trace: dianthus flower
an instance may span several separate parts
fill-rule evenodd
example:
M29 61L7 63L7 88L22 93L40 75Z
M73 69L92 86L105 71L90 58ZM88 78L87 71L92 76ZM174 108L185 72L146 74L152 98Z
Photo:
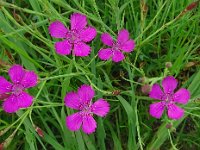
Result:
M96 101L97 102L92 103L92 98L94 97L95 93L91 86L87 85L83 85L80 87L79 88L77 93L73 92L68 92L65 98L65 105L68 107L78 110L80 112L77 112L71 115L67 116L66 121L66 126L72 131L78 131L82 124L83 133L84 131L87 135L88 134L95 132L96 126L97 128L96 122L93 117L93 114L103 117L109 112L109 104L105 100L101 98Z
M87 19L86 16L78 13L75 13L71 15L70 23L71 21L71 29L66 28L64 24L62 22L58 21L56 21L50 24L49 29L50 35L53 37L58 38L62 38L65 40L58 42L56 42L55 45L56 52L61 55L69 55L73 49L73 51L72 54L76 56L81 56L82 57L90 55L91 47L84 43L92 41L95 37L97 33L95 28L94 28L90 26L86 27L87 23Z
M22 66L18 65L14 65L9 69L8 73L13 83L8 82L4 77L0 76L0 94L5 94L9 93L10 95L3 103L3 110L8 113L13 113L17 111L21 108L25 108L29 107L32 103L33 99L34 98L24 91L25 89L36 86L37 82L37 75L32 71L30 71L24 70Z
M170 76L167 77L165 77L162 82L163 92L161 89L159 85L158 84L154 84L149 94L150 98L155 98L153 99L161 100L161 102L158 102L150 105L150 115L156 118L161 118L165 108L167 108L167 113L169 118L177 120L184 116L184 110L176 105L174 104L176 103L185 104L189 101L190 97L190 93L187 89L183 88L179 89L178 91L174 93L174 91L176 88L178 83L176 79L174 77Z
M109 48L107 48L103 49L103 48L99 50L98 55L101 60L107 60L111 58L114 62L118 62L122 61L125 57L123 53L123 51L129 53L135 48L135 44L134 40L130 39L129 38L129 32L126 30L124 29L120 31L117 38L117 41L115 42L110 35L111 34L105 33L104 32L101 36L101 41L106 45L111 47Z

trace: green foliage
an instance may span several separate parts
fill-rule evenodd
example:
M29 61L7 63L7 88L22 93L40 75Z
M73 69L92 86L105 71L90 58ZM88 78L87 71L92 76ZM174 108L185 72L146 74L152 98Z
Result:
M0 75L7 77L6 73L11 65L16 63L22 65L27 69L34 70L40 77L38 86L28 90L30 94L35 97L33 105L29 109L20 110L17 114L7 115L0 107L0 142L10 150L23 149L38 150L36 149L77 150L114 149L118 150L127 149L131 150L140 149L154 150L159 149L200 149L200 140L199 136L200 126L200 100L200 72L199 65L200 59L199 55L200 45L200 28L199 23L200 13L199 6L190 11L184 10L193 0L172 1L170 0L140 0L104 0L100 1L90 0L28 0L26 1L16 0L14 1L0 1ZM110 102L111 108L110 113L104 118L95 118L98 124L98 128L94 134L88 135L84 134L81 130L77 132L72 132L67 129L65 123L65 117L73 112L64 105L64 97L68 91L76 91L78 87L83 84L88 84L92 85L96 93L95 99L102 97ZM51 38L48 32L48 26L52 21L59 20L69 26L69 17L74 12L80 12L87 16L89 24L97 28L98 34L95 40L90 43L92 51L89 57L83 57L63 56L57 55L54 49L54 43L56 39ZM151 117L148 112L149 105L154 101L141 92L141 86L146 83L138 81L143 77L150 84L161 81L166 75L174 75L179 81L179 87L186 87L191 93L191 98L188 104L184 106L185 112L184 118L177 121L172 121L163 116L159 121ZM115 39L118 32L121 28L126 28L130 33L130 37L136 41L136 48L131 54L127 54L125 60L120 63L114 63L110 61L104 62L97 57L97 52L103 45L100 40L100 34L104 32L109 32ZM41 128L45 137L40 137L36 131L36 127ZM172 62L172 68L166 68L165 62ZM116 90L122 91L118 96L111 94ZM165 126L171 122L172 126L169 130Z

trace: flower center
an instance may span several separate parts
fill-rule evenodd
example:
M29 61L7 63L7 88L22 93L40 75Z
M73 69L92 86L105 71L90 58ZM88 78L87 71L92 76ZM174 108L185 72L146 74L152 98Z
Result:
M114 45L113 43L112 50L113 52L119 50L120 50L119 45L119 43L117 41Z
M66 39L67 39L69 43L73 44L77 43L81 41L80 38L79 33L75 30L70 30L72 31L68 31L66 35Z
M12 90L13 94L17 95L17 96L23 91L24 87L23 86L19 84L15 84L14 86L13 84Z
M165 94L163 98L164 102L165 100L166 105L173 103L174 103L173 96L173 94Z
M82 117L83 116L92 115L91 106L91 102L86 102L88 103L84 103L80 106L81 112Z

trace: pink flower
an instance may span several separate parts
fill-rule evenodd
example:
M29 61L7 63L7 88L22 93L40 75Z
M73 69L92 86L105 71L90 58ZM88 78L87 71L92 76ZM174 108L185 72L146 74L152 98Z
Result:
M130 39L129 38L129 32L126 30L124 29L120 31L118 35L117 40L118 41L114 42L111 36L107 33L102 34L101 37L101 41L106 45L112 47L110 48L100 49L98 53L99 58L102 60L107 60L111 58L114 62L118 62L122 61L125 57L123 53L122 53L123 51L126 52L130 53L135 48L135 44L134 40Z
M72 49L73 49L73 55L78 56L84 57L89 55L91 50L90 46L86 45L85 42L89 42L93 40L97 34L96 29L90 26L88 27L86 27L87 23L87 19L86 16L78 13L75 13L71 15L71 29L66 28L64 24L59 21L56 21L50 24L49 29L49 31L52 37L58 38L62 38L65 40L58 42L56 42L55 45L56 52L61 55L68 55L70 54Z
M28 71L24 70L22 66L18 65L13 65L9 70L9 75L13 83L8 82L4 77L0 76L0 94L10 93L10 95L3 103L3 109L8 113L13 113L17 111L21 108L25 108L29 107L32 103L33 99L34 98L25 92L23 91L27 88L33 87L36 86L37 82L37 75L32 71Z
M154 84L149 94L150 97L156 99L161 100L161 102L158 102L150 105L150 115L156 118L161 118L162 115L165 108L166 106L167 110L168 118L177 120L184 116L184 110L176 105L174 104L176 103L185 104L189 101L190 97L190 93L187 89L183 88L179 89L178 91L174 93L174 91L176 88L178 83L176 79L174 77L170 76L167 77L162 80L162 85L164 92L163 92L158 84Z
M92 103L92 98L94 97L95 93L91 86L87 85L83 85L78 89L78 93L72 92L67 93L66 97L65 98L65 106L75 109L80 111L66 117L66 126L72 131L78 131L82 124L82 128L85 133L88 134L95 132L96 126L97 128L96 122L93 117L93 114L95 114L102 117L106 115L109 111L109 105L105 100L101 98L99 99L94 103Z

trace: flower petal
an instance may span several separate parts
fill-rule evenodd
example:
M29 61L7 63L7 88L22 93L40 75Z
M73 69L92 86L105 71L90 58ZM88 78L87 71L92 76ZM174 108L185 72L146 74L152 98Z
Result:
M9 72L8 72L11 79L13 83L20 83L23 78L25 74L25 71L22 66L18 65L13 65L9 70Z
M95 91L93 90L91 86L87 85L83 84L85 85L83 85L80 87L79 87L78 91L78 95L81 101L82 100L81 104L83 101L83 103L86 102L90 102L94 96L95 95Z
M3 103L2 106L3 104L3 110L8 113L14 113L19 110L17 97L14 95L12 95L6 99Z
M127 30L123 29L121 31L120 29L117 39L118 44L119 43L123 43L127 41L128 41L129 37L129 32Z
M169 104L167 108L168 108L168 116L170 119L174 119L177 120L183 117L184 113L184 110L183 109L179 107L174 104Z
M70 18L71 22L71 29L74 30L74 29L79 31L83 29L87 24L87 20L86 16L79 13L73 13L71 16L71 20Z
M55 21L54 23L53 21L50 25L48 29L49 29L49 32L52 37L59 38L65 38L66 34L67 34L68 30L63 23L59 21Z
M119 62L123 60L125 57L123 53L117 50L115 50L113 54L112 60L115 62Z
M70 108L72 108L77 110L81 109L80 108L81 103L80 103L78 94L77 94L74 92L71 92L67 93L67 94L64 99L65 101L65 105Z
M96 101L91 107L91 111L95 114L102 117L106 115L109 111L110 107L108 102L103 99L100 99Z
M172 76L168 76L164 78L162 82L163 90L164 88L164 93L167 93L165 94L169 93L173 93L174 89L176 88L178 83L176 79Z
M108 49L100 49L98 53L99 58L102 60L106 60L110 59L113 53L111 48L106 48Z
M150 105L150 110L149 111L150 115L154 117L159 119L159 117L160 119L162 115L165 108L165 106L163 102L157 102L159 103L154 103Z
M91 50L90 46L89 46L82 42L78 42L80 43L74 44L74 55L77 56L84 57L89 55Z
M81 115L79 113L75 113L66 117L66 126L67 126L69 130L73 131L77 131L80 127L82 123L82 119L83 120Z
M63 41L57 42L56 41L55 46L56 52L61 55L69 55L71 53L72 45L66 40Z
M111 35L107 33L103 33L101 36L101 40L105 45L112 46L114 42L111 36L109 36Z
M94 39L97 33L95 28L93 27L89 27L87 28L82 30L80 34L80 38L85 42L89 42Z
M0 76L0 94L4 94L5 93L13 91L12 90L12 84L5 79L5 78Z
M83 127L83 132L87 133L85 134L90 134L94 132L95 132L95 130L97 126L96 122L92 116L90 115L86 115L88 116L85 116L83 120L83 124L82 129Z
M120 45L120 49L124 51L129 53L129 52L133 51L134 47L135 49L135 44L134 40L128 40L127 42L123 43Z
M189 101L190 97L190 93L187 89L183 88L180 89L175 93L173 97L174 101L178 103L185 104Z
M21 86L22 84L24 88L28 88L33 87L37 85L38 76L36 75L34 71L26 71L26 72L21 82Z
M152 88L149 94L149 97L152 98L160 100L163 100L164 96L164 94L161 89L159 85L160 84L154 84L152 87Z
M26 93L27 92L23 92L17 96L15 97L17 97L18 107L21 108L26 108L30 106L31 106L31 105L33 101L33 97Z

